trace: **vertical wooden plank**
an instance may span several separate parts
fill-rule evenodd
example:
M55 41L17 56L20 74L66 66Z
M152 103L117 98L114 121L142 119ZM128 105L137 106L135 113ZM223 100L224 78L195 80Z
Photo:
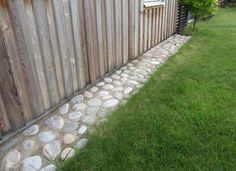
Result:
M71 11L72 21L73 39L75 47L76 63L77 68L78 84L78 88L80 89L84 88L86 84L85 77L85 65L83 55L83 51L82 44L84 43L82 39L82 33L81 26L83 25L81 19L80 20L79 5L80 5L78 1L76 0L71 0L70 3L70 7Z
M0 30L0 59L1 63L0 72L0 95L5 108L5 109L10 121L12 129L15 130L21 127L25 124L22 111L20 104L18 100L18 95L15 83L12 74L11 67L8 54L7 55L6 47L4 42L3 33L1 29Z
M140 18L139 14L140 0L135 0L134 3L135 3L134 6L134 57L137 57L139 54L139 18Z
M65 89L66 97L67 97L73 94L73 90L72 77L70 61L69 53L68 42L66 33L65 22L64 16L63 7L61 0L52 0L54 16L55 21L56 25L57 37L59 45L59 55L60 55L63 68L63 72L65 85Z
M129 53L128 52L129 48L128 50L129 40L129 4L127 0L122 0L122 19L123 19L122 23L123 29L122 28L123 35L122 33L123 39L123 64L127 62L128 61L128 57Z
M148 19L149 11L147 8L144 12L144 44L143 42L144 46L143 48L145 52L148 48Z
M153 8L153 12L152 16L153 14L152 21L152 42L151 40L152 48L155 44L156 30L156 17L157 19L156 12L157 8Z
M143 53L143 49L144 45L143 46L144 38L144 16L145 16L143 8L143 0L140 2L142 4L140 8L140 14L139 18L140 16L139 31L140 34L139 39L139 54Z
M59 47L57 39L55 24L54 19L53 12L53 8L52 1L50 0L46 0L45 3L46 10L48 23L52 48L54 58L55 68L57 78L58 86L60 97L60 99L64 99L65 97L65 84L62 71L63 72L60 54L59 53Z
M46 13L44 1L38 0L34 0L33 3L33 8L35 16L36 25L38 33L40 43L41 51L44 61L46 75L47 77L48 89L50 93L49 92L49 97L51 105L55 105L59 103L59 97L58 84L56 76L55 71L52 49L48 26Z
M130 0L129 3L129 59L132 59L134 56L135 38L135 31L134 33L135 27L135 12L134 14L135 10L135 0Z
M113 46L113 36L112 31L113 11L111 7L113 3L112 4L112 0L106 0L105 3L106 16L107 36L107 47L108 63L108 71L111 72L113 68L113 57L114 59L113 53L114 55L113 49L114 51Z
M115 2L115 30L116 50L116 61L117 67L120 66L121 66L122 62L122 36L121 32L122 30L121 13L122 11L121 4L122 6L121 2L123 1L119 0L115 0L114 2Z
M175 0L175 7L174 20L174 25L173 32L176 33L177 31L177 14L178 6L178 2L179 1Z
M39 77L39 82L42 95L43 105L44 103L44 109L48 109L50 107L49 94L48 90L47 81L45 74L45 70L43 58L41 54L41 49L39 43L39 38L37 33L37 29L35 21L31 3L31 0L26 0L24 1L25 3L26 20L28 31L29 29L28 35L29 33L30 42L32 42L33 54L34 61L36 66L37 73L38 79Z
M1 137L1 136L5 134L7 132L11 130L11 126L10 121L8 117L8 113L7 113L3 99L1 93L0 94L0 139Z
M151 46L152 32L152 14L153 10L152 7L149 11L148 20L148 49L150 49L152 45Z
M0 26L2 30L3 28L3 35L8 56L10 58L13 77L14 78L18 93L24 115L24 119L27 121L32 118L32 111L26 87L26 82L21 62L20 61L16 39L12 29L12 24L10 20L10 17L8 7L7 0L2 0L4 1L0 1L0 15L1 19Z
M156 11L156 31L155 40L155 44L156 44L160 43L158 42L159 36L160 27L159 26L160 15L159 14L160 8L158 7Z
M82 42L81 44L83 57L84 71L85 80L86 84L89 84L90 83L89 68L88 59L88 55L86 43L86 38L85 21L85 15L84 2L81 0L82 1L78 1L79 5L79 16L81 23L80 21L81 27L80 26L81 32L81 38Z
M78 91L79 87L78 89L77 71L76 61L75 52L75 45L73 41L74 37L73 38L72 27L72 19L70 6L71 1L65 0L63 0L64 13L66 29L66 33L68 41L69 52L71 68L72 79L73 87L73 92L74 92Z
M102 77L105 73L105 65L104 50L103 45L104 47L104 40L103 31L103 27L102 25L103 21L101 21L105 18L101 18L104 16L102 16L102 12L103 0L99 0L95 1L96 3L96 13L97 19L96 17L97 27L98 43L99 62L100 74Z
M30 41L28 33L28 29L26 25L24 9L24 4L22 0L15 1L13 0L9 0L8 3L12 21L17 41L22 64L24 69L25 78L27 85L27 90L29 94L32 110L34 114L40 114L44 112L44 108L41 94L39 81L37 75L36 67L32 56L32 45Z
M165 7L162 7L161 14L161 41L165 40L164 39L164 35L165 23L165 14L164 16L165 12Z

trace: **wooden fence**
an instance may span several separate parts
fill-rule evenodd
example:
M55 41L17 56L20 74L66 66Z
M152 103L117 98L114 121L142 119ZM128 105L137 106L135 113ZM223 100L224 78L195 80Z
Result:
M64 100L67 99L80 90L93 83L108 73L128 62L176 32L176 24L177 0L166 0L165 6L158 6L151 8L143 8L143 0L0 0L0 24L1 28L0 37L0 94L1 134L4 135L23 127L33 120L52 110Z

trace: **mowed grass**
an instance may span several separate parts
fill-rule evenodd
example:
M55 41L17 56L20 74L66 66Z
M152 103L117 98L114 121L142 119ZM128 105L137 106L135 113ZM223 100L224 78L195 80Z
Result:
M89 138L89 142L86 148L79 152L71 159L62 164L59 170L72 171L80 170L113 171L174 170L210 170L214 171L221 170L236 170L236 18L236 8L229 9L219 9L215 17L207 23L200 23L191 40L175 55L170 58L165 65L160 68L151 78L147 84L135 95L129 99L127 104L121 107L110 115L107 123L101 125L94 130L96 130Z

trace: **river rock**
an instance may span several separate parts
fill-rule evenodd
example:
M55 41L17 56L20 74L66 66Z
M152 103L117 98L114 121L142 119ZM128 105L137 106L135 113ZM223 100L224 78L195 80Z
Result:
M35 125L33 125L25 130L23 133L23 134L27 136L31 136L36 135L39 131L39 127L36 123Z
M21 171L36 171L40 169L42 165L42 160L40 156L31 156L33 157L29 157L27 158L22 161Z
M60 116L53 116L51 117L45 121L45 124L50 128L57 129L61 130L62 129L64 125L64 121L62 117Z
M21 153L17 150L13 149L15 150L12 150L3 158L1 166L1 170L4 171L8 171L17 170L18 166L19 168L21 157Z
M59 141L56 141L52 142L44 146L43 151L44 156L48 159L50 160L54 160L60 155L61 151L61 145Z
M60 157L61 157L61 160L66 160L72 157L73 157L73 156L75 152L75 150L71 148L67 148L63 150Z

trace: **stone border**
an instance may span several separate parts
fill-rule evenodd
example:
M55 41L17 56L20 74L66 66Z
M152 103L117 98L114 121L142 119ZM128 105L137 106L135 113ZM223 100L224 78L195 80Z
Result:
M189 40L189 37L177 35L174 35L131 62L127 64L86 91L75 97L69 102L63 105L56 111L36 123L5 143L0 148L2 162L1 163L1 170L20 170L24 171L33 170L39 170L43 171L50 170L56 170L56 168L53 164L55 160L65 160L73 156L76 150L82 149L88 143L88 132L94 125L104 121L106 121L106 116L120 104L125 103L129 96L143 86L150 76L168 57L177 52L180 47Z

